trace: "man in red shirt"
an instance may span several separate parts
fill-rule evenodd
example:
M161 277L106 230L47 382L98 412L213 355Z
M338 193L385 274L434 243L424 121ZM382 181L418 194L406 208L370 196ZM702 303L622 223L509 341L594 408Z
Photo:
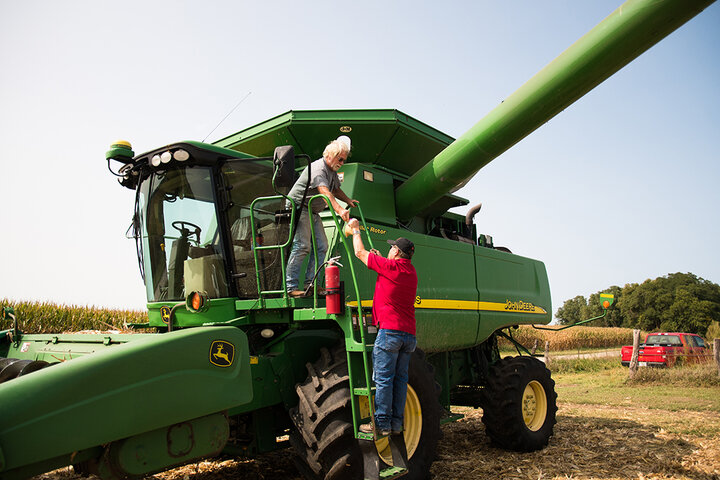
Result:
M414 251L414 244L408 239L401 237L396 240L387 240L392 247L385 259L376 250L367 251L362 243L358 219L352 219L347 223L353 233L353 243L355 254L367 267L378 274L373 300L373 323L379 327L373 350L373 379L376 385L375 404L375 427L377 435L382 436L401 433L403 429L403 417L407 391L408 374L410 358L416 347L416 327L414 309L418 280L416 271L411 262ZM372 424L362 424L359 429L366 433L372 432Z

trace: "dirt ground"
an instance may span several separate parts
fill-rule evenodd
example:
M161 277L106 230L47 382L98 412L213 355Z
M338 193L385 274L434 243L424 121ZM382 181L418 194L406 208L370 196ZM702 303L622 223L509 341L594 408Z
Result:
M555 433L546 449L538 452L521 454L493 448L485 434L480 410L459 408L454 411L465 415L464 419L444 426L437 459L432 467L431 479L567 480L572 479L617 480L720 480L720 416L715 412L675 412L629 407L621 408L560 403ZM200 462L149 477L158 480L216 480L220 479L255 480L302 480L292 463L289 453L285 451L266 455L254 460L226 460ZM79 478L69 469L62 470L39 476L35 480L62 480ZM691 431L696 433L670 433Z

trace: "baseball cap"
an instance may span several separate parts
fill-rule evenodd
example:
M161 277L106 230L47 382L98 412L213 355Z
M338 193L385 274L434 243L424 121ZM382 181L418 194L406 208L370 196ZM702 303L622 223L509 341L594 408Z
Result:
M400 237L396 240L388 240L387 243L391 245L395 245L404 253L411 256L414 252L414 246L413 242L404 237Z

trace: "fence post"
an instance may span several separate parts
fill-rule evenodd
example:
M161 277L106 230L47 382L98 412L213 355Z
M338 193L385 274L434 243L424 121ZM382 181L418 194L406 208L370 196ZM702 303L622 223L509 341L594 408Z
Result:
M535 355L538 345L538 339L536 338L534 342L534 344L531 350L531 354L534 355Z
M545 341L545 345L544 358L546 366L549 365L550 358L549 357L549 341Z
M633 347L632 354L629 366L629 378L632 379L635 377L638 367L639 346L640 340L640 329L633 329Z
M714 355L715 361L717 365L718 371L718 375L720 375L720 338L715 338L714 341Z

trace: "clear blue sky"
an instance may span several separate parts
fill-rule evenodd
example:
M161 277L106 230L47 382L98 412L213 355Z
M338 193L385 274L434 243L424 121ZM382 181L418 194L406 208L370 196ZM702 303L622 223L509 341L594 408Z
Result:
M0 298L49 300L69 304L144 308L145 298L132 241L124 238L132 214L133 192L120 187L108 172L103 154L115 139L129 139L138 154L177 140L202 140L242 97L253 92L211 136L211 141L291 109L354 108L396 108L457 138L556 56L619 6L620 0L395 2L99 1L40 1L0 2L0 138L2 165L0 176ZM715 4L479 172L458 194L484 206L476 219L480 231L493 235L496 244L546 263L553 295L553 311L569 298L680 271L720 283L720 258L715 247L720 234L720 155L717 148L720 126L720 4Z

